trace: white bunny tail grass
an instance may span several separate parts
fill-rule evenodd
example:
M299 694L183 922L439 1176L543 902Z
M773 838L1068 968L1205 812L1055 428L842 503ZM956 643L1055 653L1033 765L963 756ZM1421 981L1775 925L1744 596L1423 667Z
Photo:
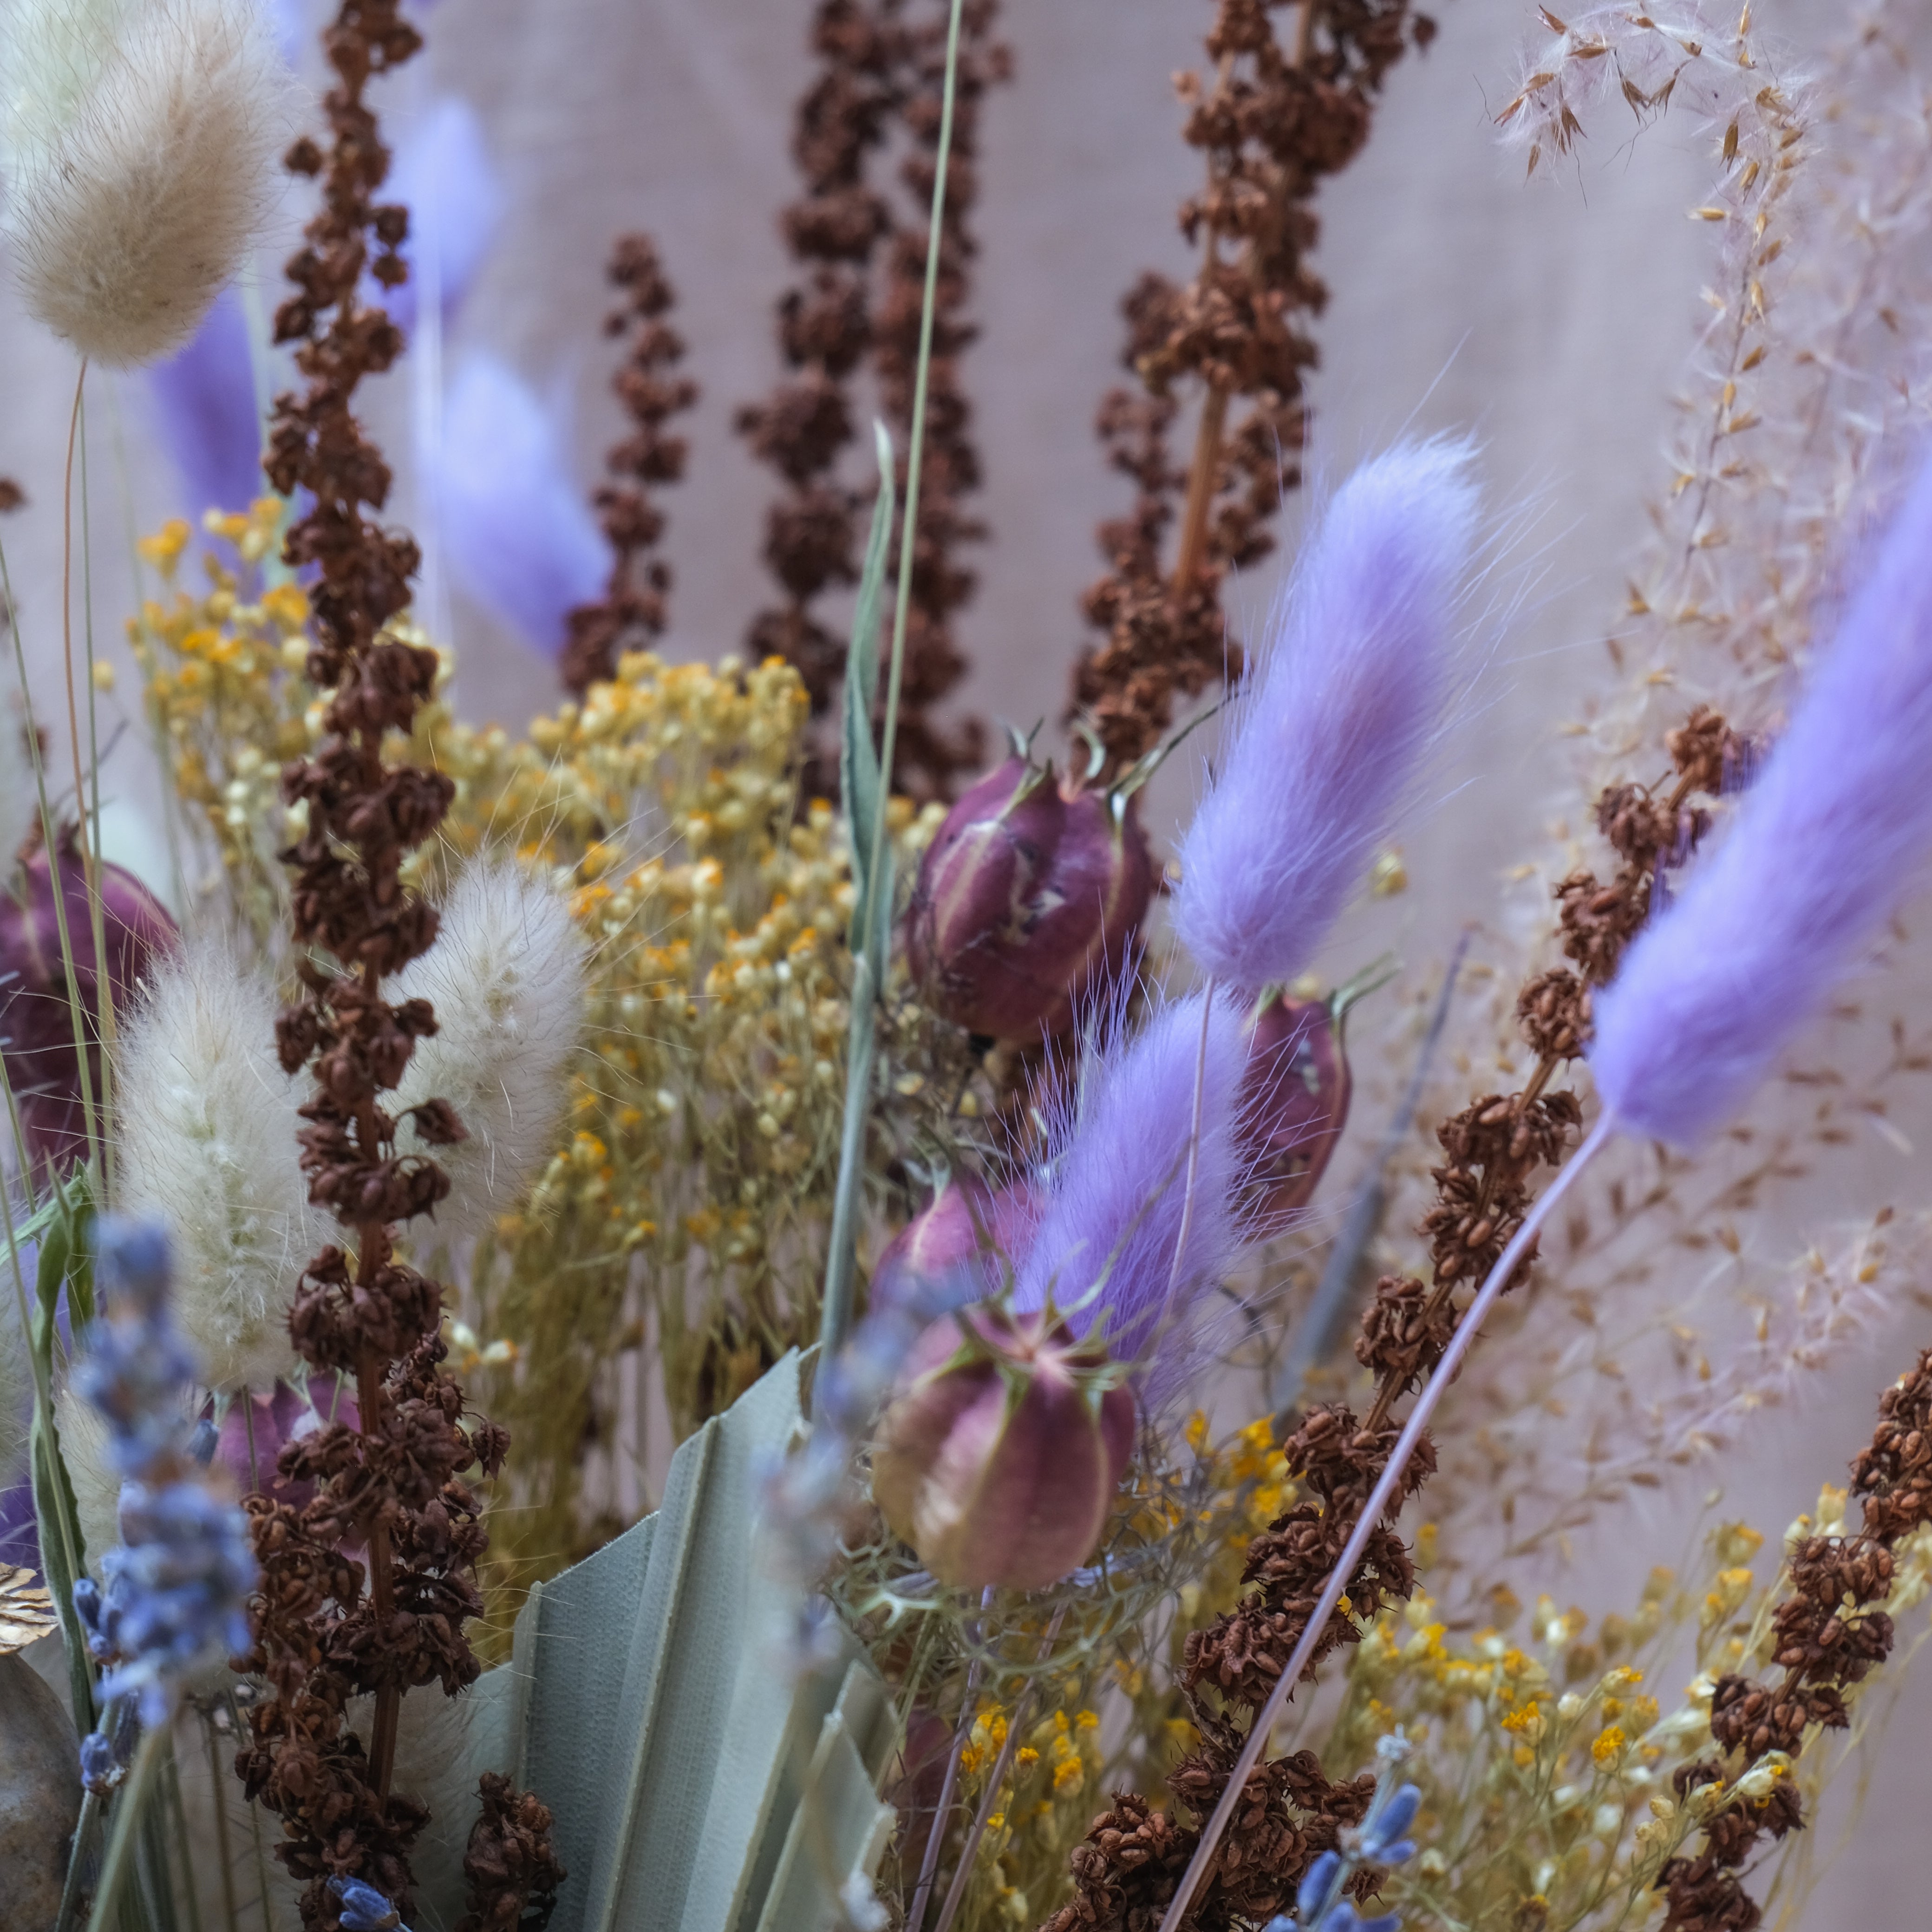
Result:
M398 1114L397 1150L431 1156L448 1176L451 1192L435 1211L438 1234L454 1244L475 1238L494 1217L518 1208L541 1165L552 1153L566 1100L565 1066L582 1030L585 977L585 946L558 892L508 865L478 862L460 875L443 907L435 944L396 977L392 999L428 998L434 1007L437 1033L418 1042L391 1110ZM466 1130L467 1138L453 1145L430 1146L420 1139L404 1110L434 1098L448 1100Z
M37 317L88 358L114 368L144 364L186 342L242 261L272 199L275 155L284 127L288 82L256 0L8 0L0 22L0 146L7 182L3 221L25 303Z
M306 1095L280 1066L274 1047L277 998L260 976L242 972L218 946L203 943L188 947L162 966L147 999L122 1036L114 1078L120 1130L117 1157L123 1212L160 1216L175 1246L176 1316L212 1388L268 1388L294 1360L286 1315L302 1271L323 1239L323 1217L310 1207L298 1160L297 1108Z

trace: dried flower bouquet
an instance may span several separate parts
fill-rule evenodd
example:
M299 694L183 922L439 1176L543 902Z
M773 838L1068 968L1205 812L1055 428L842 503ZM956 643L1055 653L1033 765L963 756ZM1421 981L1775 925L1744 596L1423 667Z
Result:
M176 875L144 880L104 850L94 638L65 631L64 692L30 688L0 770L12 1284L0 1324L0 1814L22 1926L1746 1932L1792 1924L1828 1783L1880 1721L1932 1588L1932 1351L1878 1397L1870 1442L1820 1450L1816 1508L1769 1544L1739 1521L1594 1610L1559 1609L1570 1538L1633 1492L1748 1450L1754 1413L1793 1394L1850 1336L1931 1304L1932 1202L1871 1198L1855 1126L1909 1145L1888 1113L1932 1064L1905 912L1932 833L1932 447L1921 349L1932 278L1932 132L1905 29L1880 4L1801 78L1745 8L1546 8L1497 118L1533 177L1612 118L1669 117L1708 142L1717 246L1674 466L1604 674L1567 693L1576 758L1563 824L1467 931L1426 936L1372 1053L1350 1010L1400 969L1378 962L1325 992L1311 968L1373 880L1516 618L1509 521L1473 442L1398 442L1312 508L1273 614L1239 640L1223 608L1298 482L1324 294L1313 262L1320 182L1368 140L1396 63L1437 37L1405 0L1221 0L1178 91L1205 174L1180 224L1200 266L1186 286L1143 278L1123 302L1133 387L1100 403L1106 461L1136 488L1069 670L1070 750L1036 733L980 776L984 734L938 709L964 668L956 619L996 552L968 400L981 115L1013 77L992 0L818 0L778 309L783 380L737 419L784 491L762 537L778 593L740 657L674 664L656 652L674 590L668 506L690 456L675 293L656 244L628 234L609 264L623 434L587 495L560 456L556 424L508 365L477 356L439 374L500 197L476 116L460 100L392 169L379 118L386 77L420 49L398 0L340 0L304 107L251 0L10 1L0 119L13 266L28 309L78 356L68 502L90 368L152 364L196 512L142 542L158 590L128 622L170 797ZM436 384L438 440L417 453L438 505L422 539L554 658L566 696L520 734L463 720L416 538L383 522L391 474L356 411L364 376ZM255 244L274 155L314 202L272 326L224 292ZM1164 760L1193 764L1200 800L1170 856L1144 788ZM1346 1132L1358 1084L1402 1093L1366 1154Z

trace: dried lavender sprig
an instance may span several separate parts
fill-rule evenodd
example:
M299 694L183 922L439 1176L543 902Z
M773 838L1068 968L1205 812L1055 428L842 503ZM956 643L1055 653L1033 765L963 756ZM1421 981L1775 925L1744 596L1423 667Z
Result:
M182 1394L195 1381L195 1366L175 1333L167 1312L170 1266L166 1238L158 1226L106 1216L97 1227L95 1266L101 1301L74 1373L74 1387L107 1419L111 1460L125 1479L120 1506L123 1546L102 1555L104 1588L85 1576L75 1582L73 1597L95 1661L110 1666L100 1681L101 1726L82 1744L82 1775L97 1792L110 1787L125 1768L132 1736L123 1714L130 1708L150 1732L168 1721L187 1671L218 1645L231 1653L246 1649L250 1640L245 1603L257 1580L244 1513L211 1491L187 1450Z
M377 1888L358 1879L337 1876L330 1880L330 1889L339 1906L339 1922L343 1932L410 1932L390 1899Z
M1397 1783L1398 1774L1414 1748L1400 1729L1378 1741L1378 1780L1368 1811L1358 1828L1344 1834L1341 1849L1325 1851L1312 1863L1298 1886L1294 1916L1277 1915L1264 1930L1267 1932L1400 1932L1400 1918L1394 1912L1364 1920L1344 1895L1346 1886L1363 1864L1400 1864L1414 1854L1415 1845L1406 1835L1420 1805L1421 1792L1413 1783Z

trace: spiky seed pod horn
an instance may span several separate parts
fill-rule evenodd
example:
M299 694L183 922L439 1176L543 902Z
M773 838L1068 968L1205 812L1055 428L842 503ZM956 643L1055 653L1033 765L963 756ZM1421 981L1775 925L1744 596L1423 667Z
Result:
M272 200L272 164L285 118L288 82L255 0L12 0L0 17L0 155L7 180L3 222L23 297L32 313L89 359L115 368L144 364L187 342L240 264Z

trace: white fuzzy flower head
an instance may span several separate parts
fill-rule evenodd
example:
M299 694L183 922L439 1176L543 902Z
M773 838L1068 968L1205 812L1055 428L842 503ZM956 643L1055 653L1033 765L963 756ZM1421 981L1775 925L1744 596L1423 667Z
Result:
M566 1099L566 1064L580 1036L585 983L585 946L560 892L507 865L478 862L460 875L442 908L436 942L385 988L392 1000L426 998L435 1009L436 1034L417 1042L399 1092L386 1102L398 1117L397 1150L431 1156L448 1176L451 1192L435 1211L437 1233L457 1244L483 1233L492 1217L515 1210L554 1144ZM404 1110L434 1098L448 1100L466 1130L467 1138L454 1145L432 1147L422 1142Z
M297 1108L306 1095L280 1068L273 1043L277 997L265 980L241 971L218 946L192 945L163 965L146 1000L122 1036L115 1072L115 1096L120 1119L116 1173L122 1211L160 1216L167 1227L176 1261L176 1319L203 1364L211 1388L266 1389L294 1360L286 1316L303 1269L324 1240L322 1217L310 1207L298 1160Z
M24 299L34 316L89 358L115 368L146 364L185 343L243 260L270 202L288 84L256 0L8 0L0 17L0 152L6 176L4 224Z

